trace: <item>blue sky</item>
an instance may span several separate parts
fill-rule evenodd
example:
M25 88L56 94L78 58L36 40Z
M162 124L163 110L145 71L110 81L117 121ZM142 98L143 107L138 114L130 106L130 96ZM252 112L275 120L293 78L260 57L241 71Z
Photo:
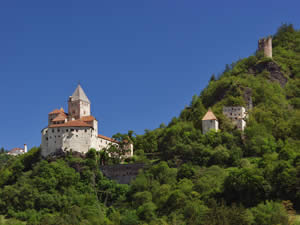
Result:
M79 81L92 103L92 112L99 122L99 133L110 136L118 132L124 133L131 129L140 134L146 129L154 129L162 123L166 124L183 109L185 105L189 104L193 95L198 94L206 86L211 75L221 73L227 64L255 53L259 38L275 33L278 27L284 23L293 23L296 29L300 29L300 0L248 1L198 1L126 0L105 1L93 0L80 1L60 0L45 1L37 0L10 0L0 2L0 116L1 120L0 131L0 145L8 149L20 147L26 142L30 147L40 145L40 131L47 125L47 114L54 109L62 107L67 108L67 101Z

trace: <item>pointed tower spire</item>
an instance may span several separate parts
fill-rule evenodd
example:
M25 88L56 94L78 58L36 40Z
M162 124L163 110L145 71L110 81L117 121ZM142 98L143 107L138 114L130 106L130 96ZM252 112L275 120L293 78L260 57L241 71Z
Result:
M72 96L73 101L80 100L90 103L89 99L88 98L80 85L79 83L78 85Z
M214 114L210 108L209 108L207 112L203 118L201 119L204 120L217 120L216 116Z

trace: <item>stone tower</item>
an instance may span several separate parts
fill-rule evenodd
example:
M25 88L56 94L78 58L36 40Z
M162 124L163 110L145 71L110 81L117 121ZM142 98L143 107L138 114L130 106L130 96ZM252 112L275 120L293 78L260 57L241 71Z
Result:
M272 58L272 38L270 35L269 37L260 39L258 42L258 49L259 51L263 51L266 58L267 57Z
M202 119L202 130L203 134L204 134L211 130L218 131L219 127L219 124L217 119L213 112L212 112L210 108L208 111Z
M75 119L75 120L79 119L84 116L90 116L91 114L90 106L90 102L80 85L78 85L72 96L69 97L68 104L68 108L69 118L71 119Z

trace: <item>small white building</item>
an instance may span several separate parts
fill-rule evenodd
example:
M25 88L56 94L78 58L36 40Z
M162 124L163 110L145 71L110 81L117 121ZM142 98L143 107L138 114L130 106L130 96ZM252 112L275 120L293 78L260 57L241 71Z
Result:
M202 119L202 130L203 134L204 134L211 130L218 131L219 129L219 124L217 119L213 112L209 109L208 111Z
M8 152L7 153L8 155L12 155L15 156L24 154L28 152L27 146L28 145L24 144L24 148L14 148Z
M247 113L245 108L241 106L234 107L232 106L230 107L223 107L223 114L232 121L232 122L239 130L244 131L245 127L246 127L246 123L245 119L247 118Z
M91 115L90 102L80 85L78 86L68 101L68 114L62 109L56 109L49 113L48 118L48 126L42 130L42 135L41 154L45 157L54 153L60 150L65 151L71 151L85 153L90 149L93 148L99 151L110 146L111 145L120 146L119 142L111 138L98 134L98 121ZM124 157L131 157L133 154L133 145L128 143L128 149L129 153Z

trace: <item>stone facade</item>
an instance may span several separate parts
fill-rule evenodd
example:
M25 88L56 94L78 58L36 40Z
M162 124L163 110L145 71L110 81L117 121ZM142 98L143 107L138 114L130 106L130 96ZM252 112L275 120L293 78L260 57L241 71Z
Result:
M258 49L259 51L263 51L266 58L267 57L272 58L272 38L271 36L269 37L260 39L258 42Z
M112 145L119 147L120 143L114 139L98 134L98 122L90 113L90 101L89 101L80 85L77 88L68 101L69 110L66 114L63 109L57 109L49 113L48 118L48 126L42 130L42 142L41 146L42 150L41 152L43 157L53 154L61 150L65 152L68 151L86 153L91 147L99 151ZM133 145L128 143L127 147L129 151L126 157L131 157L133 154Z
M105 176L110 179L114 180L121 184L130 184L130 182L134 179L135 179L139 172L141 170L144 168L144 164L121 164L119 165L113 165L101 166L100 169L104 175Z
M247 113L245 108L240 106L236 107L223 107L223 114L232 121L232 122L239 130L244 131L245 127L246 127L246 123L245 119L247 118Z
M211 130L218 131L219 129L219 125L218 121L216 117L210 109L208 111L202 119L202 133L204 134Z

